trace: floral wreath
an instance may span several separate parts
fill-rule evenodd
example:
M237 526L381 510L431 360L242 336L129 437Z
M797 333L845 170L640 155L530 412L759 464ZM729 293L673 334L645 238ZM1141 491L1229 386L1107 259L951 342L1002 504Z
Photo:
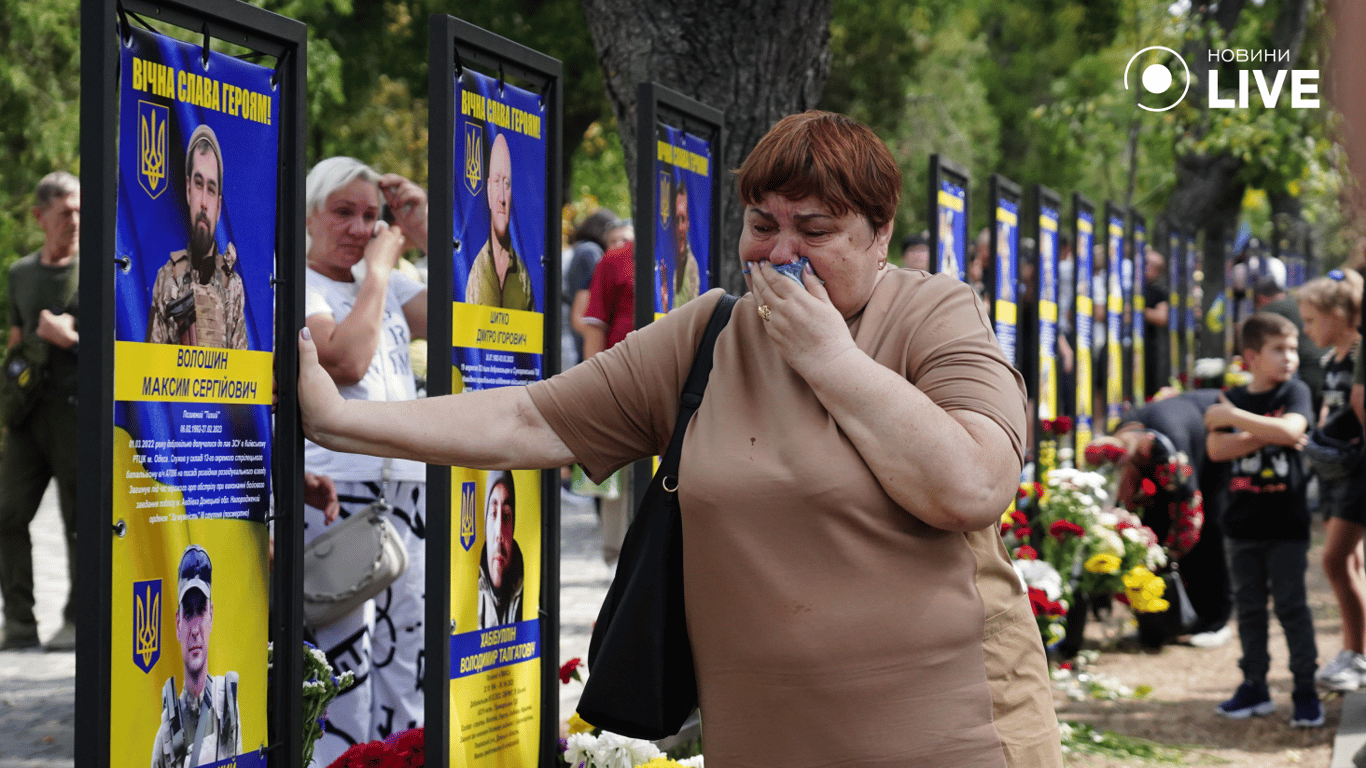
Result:
M1202 495L1196 486L1193 469L1187 455L1177 450L1168 437L1154 429L1141 429L1142 433L1152 438L1145 458L1140 450L1132 454L1121 447L1109 443L1089 444L1084 454L1087 461L1096 466L1112 462L1122 467L1115 502L1136 514L1157 505L1166 504L1170 523L1163 545L1172 560L1178 559L1193 549L1199 540L1204 520Z

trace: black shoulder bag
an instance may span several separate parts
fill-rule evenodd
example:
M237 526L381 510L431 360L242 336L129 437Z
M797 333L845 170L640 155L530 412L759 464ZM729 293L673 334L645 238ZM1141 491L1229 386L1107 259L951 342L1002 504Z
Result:
M589 674L577 710L582 718L595 726L630 737L654 740L677 734L698 703L694 667L685 614L681 520L677 495L679 458L687 426L701 402L712 367L712 354L717 336L727 323L737 297L724 295L714 311L683 388L679 413L670 443L624 538L616 576L608 591L592 633L588 658Z

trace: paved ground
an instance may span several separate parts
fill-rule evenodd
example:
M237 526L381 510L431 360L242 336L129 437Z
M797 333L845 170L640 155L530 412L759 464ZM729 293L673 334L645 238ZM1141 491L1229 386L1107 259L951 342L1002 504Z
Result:
M66 768L73 765L75 652L47 653L40 651L0 652L0 768ZM34 540L35 595L40 637L46 639L59 629L68 589L67 558L55 489L51 486L30 529Z
M0 652L0 768L68 768L73 765L75 653ZM598 523L590 501L566 494L562 497L561 660L586 656L590 630L607 587L608 573L601 559ZM34 536L37 613L41 638L47 638L58 630L67 593L67 563L55 490L50 488L31 530ZM561 687L561 721L574 711L581 688L578 682Z

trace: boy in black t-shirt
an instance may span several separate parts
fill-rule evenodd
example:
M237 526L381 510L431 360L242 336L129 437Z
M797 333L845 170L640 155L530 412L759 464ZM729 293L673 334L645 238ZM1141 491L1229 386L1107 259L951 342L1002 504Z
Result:
M1269 666L1267 601L1270 595L1287 641L1294 684L1292 726L1313 727L1324 725L1323 711L1315 687L1317 653L1312 616L1307 604L1305 587L1310 519L1305 496L1305 471L1299 448L1304 444L1312 409L1309 388L1294 376L1298 366L1298 331L1289 320L1269 313L1255 313L1240 328L1244 359L1253 380L1247 385L1229 390L1225 399L1206 410L1207 454L1211 462L1227 462L1228 491L1224 519L1242 654L1240 665L1245 679L1232 697L1218 706L1216 712L1234 719L1270 714L1276 708L1269 695L1266 679Z

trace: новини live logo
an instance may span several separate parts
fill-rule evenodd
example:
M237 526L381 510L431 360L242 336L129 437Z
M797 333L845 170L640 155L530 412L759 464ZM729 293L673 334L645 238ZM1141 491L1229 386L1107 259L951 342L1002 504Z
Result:
M1248 108L1254 83L1262 105L1275 109L1283 93L1289 92L1292 109L1319 108L1318 85L1320 74L1318 70L1282 69L1274 70L1270 75L1259 68L1238 70L1237 96L1220 97L1219 68L1215 66L1208 71L1208 107L1214 109ZM1129 59L1124 72L1123 83L1126 90L1130 89L1130 74L1141 57L1150 63L1140 63L1141 74L1135 78L1144 91L1153 94L1164 94L1171 90L1175 79L1169 64L1156 60L1163 52L1179 62L1184 81L1183 89L1179 97L1164 106L1154 107L1139 102L1138 107L1153 112L1168 111L1181 103L1189 92L1192 78L1187 63L1178 52L1163 46L1149 46L1138 51ZM1250 64L1288 62L1290 52L1285 50L1210 49L1207 53L1210 63L1246 63Z

